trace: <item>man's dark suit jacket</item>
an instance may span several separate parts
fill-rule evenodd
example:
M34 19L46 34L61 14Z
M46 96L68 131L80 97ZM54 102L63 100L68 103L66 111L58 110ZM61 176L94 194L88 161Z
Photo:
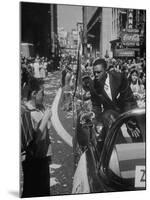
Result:
M124 74L114 71L110 71L109 73L108 71L110 82L110 86L112 98L112 101L107 94L104 89L104 83L102 86L101 82L96 82L96 80L93 80L90 85L91 100L93 105L93 107L101 106L103 103L104 110L112 109L117 111L121 113L134 108L138 106L137 105L127 79Z

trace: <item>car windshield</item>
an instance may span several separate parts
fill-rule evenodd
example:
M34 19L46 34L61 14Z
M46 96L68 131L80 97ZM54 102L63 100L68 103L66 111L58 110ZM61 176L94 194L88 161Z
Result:
M117 135L110 158L109 163L109 171L110 171L118 177L124 180L132 180L136 178L136 171L138 166L145 167L145 114L143 114L143 115L131 117L127 117L127 118L123 120L119 127L116 130L116 135Z

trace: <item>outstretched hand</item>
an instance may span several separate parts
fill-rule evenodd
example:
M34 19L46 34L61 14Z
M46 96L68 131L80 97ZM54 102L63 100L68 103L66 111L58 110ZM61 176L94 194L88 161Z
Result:
M49 120L52 116L52 112L50 108L47 108L44 113L44 117L48 118Z
M128 132L131 136L131 137L135 138L139 138L141 135L140 129L139 129L135 120L129 120L126 125L127 125L127 128Z
M50 108L47 108L44 113L44 116L43 117L39 128L42 133L50 120L52 116L52 112Z

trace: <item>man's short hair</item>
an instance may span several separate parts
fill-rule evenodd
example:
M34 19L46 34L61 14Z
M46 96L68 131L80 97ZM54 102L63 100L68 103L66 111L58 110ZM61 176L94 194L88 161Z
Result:
M31 97L31 95L33 91L38 92L41 88L42 84L43 86L44 81L40 79L38 79L34 77L32 77L29 82L29 86L28 97L28 101Z
M107 64L105 60L103 59L97 58L99 59L94 60L93 63L93 67L97 65L101 65L99 64L103 65L104 69L107 69Z

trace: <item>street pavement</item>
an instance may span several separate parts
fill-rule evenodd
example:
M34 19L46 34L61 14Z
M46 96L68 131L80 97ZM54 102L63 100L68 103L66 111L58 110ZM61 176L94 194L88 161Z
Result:
M72 147L71 147L58 135L53 126L52 126L50 130L50 136L52 144L52 150L53 154L52 158L52 162L50 166L50 194L51 196L56 195L60 195L71 194L72 189L73 173L74 175L73 168L74 170L73 161L73 156ZM60 72L56 72L50 73L48 77L45 81L44 88L45 97L44 104L47 106L51 107L59 87L60 83ZM73 123L72 114L72 112L68 112L64 111L60 108L60 104L59 102L58 109L58 114L61 123L70 135L73 136L74 131L72 127Z

